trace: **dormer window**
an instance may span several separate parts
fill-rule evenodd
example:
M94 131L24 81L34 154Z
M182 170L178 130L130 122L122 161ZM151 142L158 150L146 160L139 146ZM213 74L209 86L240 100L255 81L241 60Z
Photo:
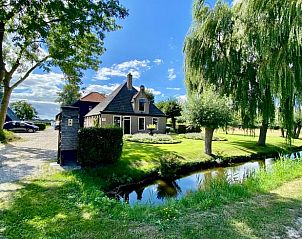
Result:
M139 111L145 111L145 99L139 99Z

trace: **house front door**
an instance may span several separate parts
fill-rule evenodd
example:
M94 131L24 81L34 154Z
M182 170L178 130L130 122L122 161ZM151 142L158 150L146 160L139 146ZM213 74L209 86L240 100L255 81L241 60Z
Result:
M124 134L130 134L131 132L131 121L130 117L124 117L124 126L123 124L124 128L123 126L124 130Z

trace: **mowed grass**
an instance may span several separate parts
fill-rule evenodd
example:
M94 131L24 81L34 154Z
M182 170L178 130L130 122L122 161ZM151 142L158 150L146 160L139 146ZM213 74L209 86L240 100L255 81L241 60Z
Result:
M182 139L182 142L177 144L150 144L130 142L124 141L123 153L120 161L115 164L93 170L77 172L77 176L80 178L90 177L98 183L99 187L105 190L114 186L140 180L148 174L158 171L160 163L160 158L172 153L178 156L180 164L187 165L214 160L212 158L204 153L204 141L200 140ZM244 135L244 131L237 131L233 134L226 134L223 132L215 132L215 136L220 136L228 139L228 141L213 141L213 153L217 155L225 157L240 156L249 156L253 154L260 153L284 152L293 148L294 147L302 147L302 140L298 139L293 141L291 146L287 144L284 138L280 137L281 133L278 131L269 131L267 138L267 146L263 147L257 146L258 137Z
M50 175L34 180L22 183L23 188L9 201L0 203L0 233L8 239L13 238L110 238L274 238L291 238L289 234L300 230L299 220L302 212L301 206L302 200L302 161L287 161L279 161L274 167L273 173L260 172L255 178L250 178L242 184L229 184L224 180L214 180L207 184L198 192L190 194L179 201L170 200L167 204L159 206L130 206L106 198L95 181L90 178L81 179L73 172Z

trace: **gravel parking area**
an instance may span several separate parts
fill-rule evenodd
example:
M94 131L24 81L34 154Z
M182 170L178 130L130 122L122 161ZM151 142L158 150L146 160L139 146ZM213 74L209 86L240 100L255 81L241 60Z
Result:
M14 182L24 178L30 176L37 174L41 171L46 162L52 162L56 160L57 154L57 149L58 131L56 131L52 128L49 128L44 131L39 131L35 133L17 133L16 135L20 136L22 139L18 141L9 143L5 145L0 145L0 199L5 194L18 188L18 185L14 184Z

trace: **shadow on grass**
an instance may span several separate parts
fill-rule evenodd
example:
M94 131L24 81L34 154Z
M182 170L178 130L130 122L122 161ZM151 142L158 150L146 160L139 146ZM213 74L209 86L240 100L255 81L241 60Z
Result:
M80 180L85 182L87 178L95 183L100 189L107 190L116 186L134 181L142 180L146 175L158 170L160 158L166 154L171 153L171 151L160 149L160 148L150 144L145 144L128 142L124 144L122 156L120 160L116 163L112 165L108 165L95 169L88 169L80 171L74 171L73 174Z
M113 221L109 213L103 214L104 207L95 208L97 197L92 193L93 186L89 190L76 181L63 180L46 180L38 181L21 185L25 187L20 190L18 195L6 209L0 208L0 231L7 239L12 238L123 238L121 232L125 234L126 230L122 222L117 220ZM115 230L110 229L115 228Z
M276 145L275 143L275 145L267 143L266 146L258 146L256 142L247 140L248 141L241 140L237 140L239 141L233 141L228 143L231 145L232 145L239 150L252 154L257 153L271 153L275 152L284 153L291 149L295 148L293 147L290 146L285 143L280 143Z
M232 201L221 207L214 208L204 212L200 210L187 212L185 217L181 221L177 221L173 226L172 230L167 232L168 233L167 237L171 238L175 235L179 235L179 238L251 238L302 238L301 226L294 223L300 217L302 212L301 207L301 200L284 198L276 194L266 194L245 201L244 199L239 202ZM294 230L296 234L295 237L291 234ZM189 223L182 223L185 221Z
M92 182L83 185L83 181L78 181L69 175L44 180L34 181L27 184L22 184L24 187L7 208L0 210L0 231L7 239L14 238L134 238L270 238L275 237L286 238L288 231L285 226L296 226L293 222L301 212L301 201L293 198L284 198L277 194L262 193L250 198L258 188L252 190L236 185L223 185L212 188L206 194L202 192L192 195L188 199L159 207L147 207L141 206L132 208L118 203L110 203L97 192Z

